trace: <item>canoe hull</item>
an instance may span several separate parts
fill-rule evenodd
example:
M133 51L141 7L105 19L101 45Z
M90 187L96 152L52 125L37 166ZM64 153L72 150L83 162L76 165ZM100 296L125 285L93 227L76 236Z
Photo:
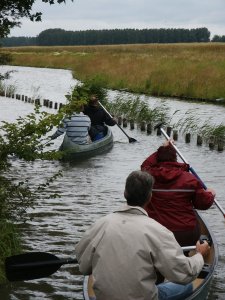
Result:
M195 280L193 282L194 289L192 294L188 297L183 300L203 300L207 299L210 287L214 272L218 262L218 250L217 243L213 234L203 218L198 214L198 220L201 230L201 235L205 235L213 242L210 249L210 253L206 259L205 257L205 267L204 265L203 270L199 275L199 277ZM90 300L94 299L94 292L92 288L92 276L85 276L83 283L83 292L84 300Z
M63 156L62 160L70 160L85 159L89 157L93 156L109 151L113 146L113 136L111 131L108 127L107 135L103 138L99 140L93 142L89 144L80 145L73 143L65 134L63 142L60 147L59 151L63 151Z
M201 234L206 235L209 237L212 242L212 244L210 250L210 254L205 260L206 271L205 276L202 281L194 290L192 294L192 295L185 299L186 300L206 300L210 289L210 285L213 278L213 275L217 265L219 253L218 252L218 246L214 235L210 228L202 217L199 216L199 222L201 230ZM194 280L197 281L198 279Z

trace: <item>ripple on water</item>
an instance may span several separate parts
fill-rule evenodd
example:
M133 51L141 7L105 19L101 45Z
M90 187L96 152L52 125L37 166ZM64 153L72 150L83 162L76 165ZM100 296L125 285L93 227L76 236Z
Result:
M69 163L61 162L47 162L37 161L30 163L18 161L13 161L13 178L21 178L21 167L24 175L31 179L33 185L41 182L58 171L62 171L63 177L58 178L50 191L59 193L62 198L48 199L45 194L35 202L34 209L28 210L32 220L25 225L20 223L22 237L25 251L42 251L52 253L61 258L74 257L74 247L89 226L100 217L117 209L124 203L123 193L126 176L132 171L139 169L144 159L164 142L164 138L154 134L148 135L136 129L132 131L125 129L128 135L135 138L138 142L130 144L127 138L118 127L114 126L113 131L115 141L112 150L102 155L91 158L85 161ZM63 266L54 274L50 277L31 281L14 283L0 291L5 296L4 300L29 300L38 299L57 300L74 299L79 300L83 299L82 292L82 285L83 277L79 275L78 266ZM216 151L210 151L207 146L196 147L193 138L190 144L185 144L183 136L179 136L177 143L178 148L203 180L207 186L215 188L217 192L217 200L225 208L225 191L224 187L225 177L224 167L225 163L225 155ZM225 225L223 216L215 205L209 210L202 213L215 234L218 244L220 256L218 265L210 291L209 300L225 299L225 284L224 280L225 266L225 238L224 231ZM1 99L0 121L4 117L9 121L32 110L33 106L14 100ZM225 109L220 107L204 106L198 104L198 115L208 118L212 111L219 121L221 115L224 119ZM175 102L170 101L172 110L178 108L183 112L189 107L187 103ZM54 82L58 82L57 78L62 77L64 73L54 69ZM52 81L51 76L46 80L46 70L41 73L41 77L47 82ZM54 142L53 147L57 148L62 141L59 139ZM38 83L39 73L35 73L35 81ZM196 104L192 102L189 106L193 108ZM51 97L51 88L48 93Z

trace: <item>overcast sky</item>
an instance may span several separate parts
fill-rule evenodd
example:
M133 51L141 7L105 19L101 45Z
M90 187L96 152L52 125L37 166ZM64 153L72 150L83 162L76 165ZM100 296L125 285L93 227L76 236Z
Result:
M225 0L74 0L74 2L66 0L66 4L60 4L51 5L43 3L39 0L36 0L37 3L34 7L34 11L40 11L43 13L42 22L34 23L26 19L22 20L22 26L11 31L11 36L37 36L41 31L52 28L58 28L75 31L79 30L96 29L134 28L139 29L148 28L185 28L187 29L205 27L211 32L211 38L216 34L221 35L225 35Z

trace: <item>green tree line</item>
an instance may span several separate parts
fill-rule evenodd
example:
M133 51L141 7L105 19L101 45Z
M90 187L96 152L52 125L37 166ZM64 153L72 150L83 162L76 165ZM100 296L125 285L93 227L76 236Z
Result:
M225 42L225 35L219 36L220 35L215 35L212 40L212 42Z
M210 33L207 28L203 27L204 28L188 29L137 29L120 29L73 31L67 31L59 28L53 29L48 29L43 31L36 37L7 37L0 40L3 47L20 46L62 46L85 45L99 45L122 44L136 44L159 43L182 43L205 42L210 42Z

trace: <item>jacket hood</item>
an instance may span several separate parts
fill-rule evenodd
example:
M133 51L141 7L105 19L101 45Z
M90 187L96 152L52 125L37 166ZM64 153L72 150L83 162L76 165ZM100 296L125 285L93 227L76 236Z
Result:
M167 183L176 179L184 172L182 171L188 171L187 165L182 164L184 163L174 162L163 162L156 164L157 165L151 167L151 173L158 183Z

